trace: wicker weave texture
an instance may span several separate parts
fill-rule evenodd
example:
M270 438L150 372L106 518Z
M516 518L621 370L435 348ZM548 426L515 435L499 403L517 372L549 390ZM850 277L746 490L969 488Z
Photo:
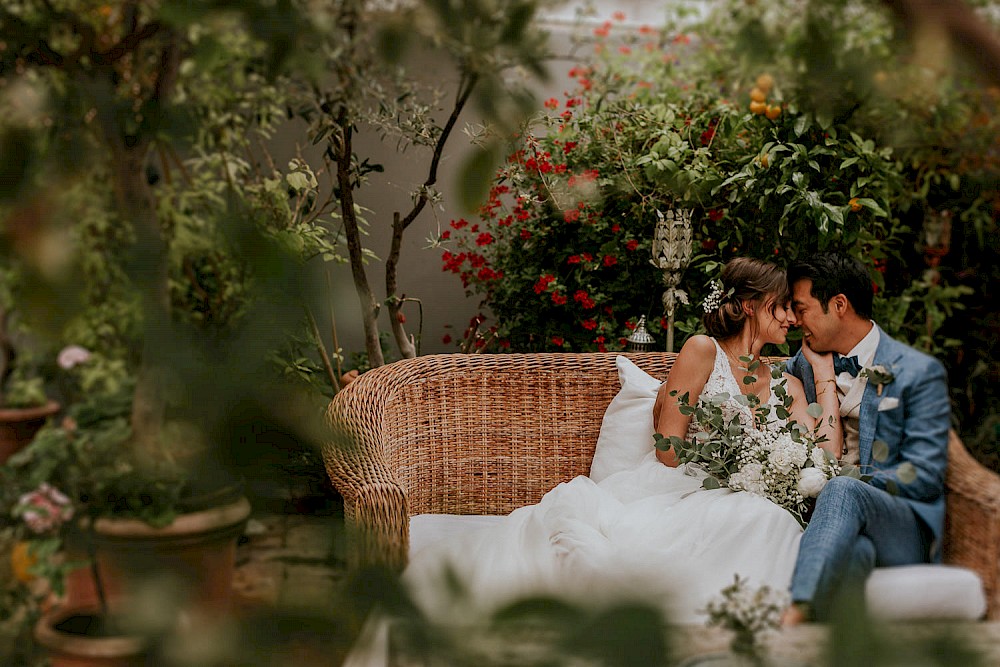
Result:
M335 435L323 454L332 482L343 496L350 534L351 558L355 564L378 563L401 569L407 559L409 515L428 513L501 515L535 502L558 483L588 474L604 412L619 388L614 352L583 354L467 355L434 355L405 360L370 371L341 391L327 412ZM944 548L945 560L977 570L986 585L991 618L1000 616L1000 590L1000 477L979 465L952 433L948 479L948 516ZM625 355L654 377L666 378L676 355L665 353L636 353Z

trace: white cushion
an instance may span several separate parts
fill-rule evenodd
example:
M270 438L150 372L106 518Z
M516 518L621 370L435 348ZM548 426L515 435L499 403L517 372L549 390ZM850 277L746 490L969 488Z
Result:
M491 526L503 520L504 516L482 515L423 514L410 517L410 532L409 555L411 559L422 549L441 540L445 540L457 535L481 528Z
M875 617L888 620L976 620L982 618L986 611L986 599L981 580L975 572L964 567L945 565L921 564L906 566L876 568L866 583L866 598L870 612Z
M636 467L649 451L653 450L653 406L661 381L647 374L624 356L617 356L616 361L621 389L609 405L604 416L591 467L590 478L598 482L615 473Z
M866 583L866 601L873 616L885 620L901 621L914 620L979 620L986 612L986 598L980 577L973 571L959 566L922 564L908 566L876 568ZM499 516L461 515L442 515L429 514L413 516L410 520L410 557L425 547L453 536L495 525L506 517Z

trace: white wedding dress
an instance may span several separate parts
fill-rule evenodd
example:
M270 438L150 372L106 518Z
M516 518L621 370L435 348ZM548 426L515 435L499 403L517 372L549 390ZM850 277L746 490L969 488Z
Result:
M703 474L686 466L671 468L658 462L650 442L650 451L637 467L613 474L598 483L582 476L556 486L536 505L519 508L493 525L434 543L413 554L404 576L417 604L433 619L445 622L462 622L496 610L508 603L530 596L553 596L567 601L597 606L633 600L657 605L672 623L699 623L705 620L702 610L737 574L756 584L786 590L790 582L802 530L793 515L762 497L726 489L703 490ZM715 366L701 396L725 392L736 396L741 389L717 343ZM723 408L730 412L739 411L746 427L753 423L749 409L731 400ZM454 582L466 593L456 597Z

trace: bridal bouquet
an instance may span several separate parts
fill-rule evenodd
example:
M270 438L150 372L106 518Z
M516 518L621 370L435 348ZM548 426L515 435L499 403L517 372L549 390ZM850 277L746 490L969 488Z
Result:
M677 398L682 414L690 415L698 431L691 439L655 434L656 448L663 450L673 447L680 462L707 472L702 486L709 489L724 487L749 492L768 499L791 512L804 525L813 503L828 480L842 472L838 461L819 446L823 439L816 431L789 419L791 398L786 391L781 368L773 368L772 377L782 380L772 388L778 400L776 404L763 403L754 395L720 393L702 397L692 406L687 393ZM748 357L739 357L749 374L759 368L760 362ZM813 403L808 408L807 413L818 419L823 414L820 405ZM754 382L754 376L748 374L743 383Z

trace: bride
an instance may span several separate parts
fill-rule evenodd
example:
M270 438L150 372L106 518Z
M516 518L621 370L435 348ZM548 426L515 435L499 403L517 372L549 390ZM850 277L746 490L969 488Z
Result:
M460 623L526 597L549 596L597 607L627 601L654 604L674 623L702 623L704 606L738 575L754 584L786 591L791 578L802 529L791 513L762 497L726 489L702 489L703 473L679 463L672 449L656 451L651 440L647 456L637 465L596 482L583 475L554 488L536 505L519 508L496 524L431 545L415 553L403 576L418 605L433 619ZM794 325L785 273L775 265L749 258L730 260L721 274L721 290L706 301L703 321L709 336L697 335L687 340L655 402L653 420L657 433L692 438L699 427L679 410L676 395L756 394L762 405L776 406L776 383L767 365L758 365L744 384L747 366L740 356L758 357L765 344L784 344L789 327ZM813 429L816 421L807 414L803 388L798 380L785 374L786 390L792 398L791 418ZM828 440L823 446L836 456L840 451L839 423L827 420L818 426ZM727 401L723 409L739 415L743 428L755 428L751 410L736 400ZM819 393L824 414L836 414L836 392Z

